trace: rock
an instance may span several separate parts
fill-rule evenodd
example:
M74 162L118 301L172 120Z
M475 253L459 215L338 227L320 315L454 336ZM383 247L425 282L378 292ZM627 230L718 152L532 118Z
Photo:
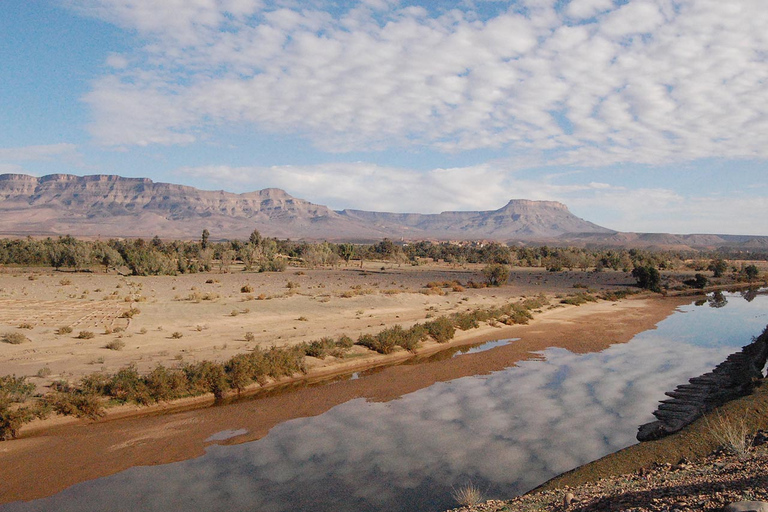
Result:
M768 502L758 501L743 501L739 502L736 502L729 505L724 508L724 512L768 512Z

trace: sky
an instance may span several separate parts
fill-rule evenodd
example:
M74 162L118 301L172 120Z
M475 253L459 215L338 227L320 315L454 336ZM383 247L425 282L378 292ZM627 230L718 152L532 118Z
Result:
M277 186L294 196L338 209L431 213L449 210L494 210L514 199L563 201L577 216L620 231L768 235L768 13L763 0L419 0L0 0L0 174L115 174L239 193Z

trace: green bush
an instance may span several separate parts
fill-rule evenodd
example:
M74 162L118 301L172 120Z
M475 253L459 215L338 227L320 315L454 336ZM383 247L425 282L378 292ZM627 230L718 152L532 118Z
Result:
M433 320L427 322L423 324L428 334L439 343L445 343L453 339L455 332L455 327L452 320L444 315Z
M510 269L507 265L496 263L488 265L481 270L486 280L486 283L490 286L500 286L506 284L509 278L510 273Z

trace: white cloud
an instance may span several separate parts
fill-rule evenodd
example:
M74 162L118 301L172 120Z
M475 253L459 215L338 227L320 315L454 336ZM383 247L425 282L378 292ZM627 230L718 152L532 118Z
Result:
M177 169L174 173L179 180L203 182L216 189L223 183L239 190L254 190L271 187L282 188L291 195L336 209L360 209L374 211L431 213L454 210L468 211L499 209L511 199L551 200L563 202L577 216L612 229L635 232L711 233L768 235L760 219L768 217L768 197L733 194L723 197L687 196L662 186L631 188L605 182L574 184L567 178L570 173L535 176L526 171L499 163L455 168L439 168L426 171L382 166L363 162L351 163L334 163L300 166L247 167L215 166L188 167ZM739 204L738 213L724 205Z
M67 143L57 143L59 144L29 146L10 148L0 148L0 161L49 161L59 159L69 159L67 160L79 159L79 155L76 145Z
M613 0L572 0L567 6L565 10L566 14L570 17L578 19L590 18L599 13L607 11L613 7Z
M83 10L136 32L148 43L96 82L86 99L93 112L92 134L106 145L179 144L210 136L217 127L236 124L254 132L295 133L311 139L318 148L330 151L373 150L414 145L450 152L481 148L499 148L516 157L535 155L542 162L591 166L627 162L655 164L711 157L736 158L768 158L764 135L768 130L768 34L768 13L759 0L724 2L633 0L616 7L610 0L574 0L559 14L550 2L532 2L524 12L512 9L482 21L475 12L456 10L433 16L419 6L400 7L395 3L376 0L336 15L311 7L267 7L256 1L197 0L156 3L148 0L71 0Z

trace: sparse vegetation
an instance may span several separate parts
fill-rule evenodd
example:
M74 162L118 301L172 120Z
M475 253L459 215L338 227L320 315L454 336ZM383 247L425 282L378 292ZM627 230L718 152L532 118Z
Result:
M478 487L471 483L468 483L456 489L452 488L452 497L458 504L464 507L472 507L483 501L482 493Z
M117 339L106 343L105 348L112 350L118 351L122 350L125 346L125 342L121 339Z
M705 417L705 420L708 430L720 447L729 453L742 459L748 457L751 447L752 441L745 416L737 417L718 412Z
M4 343L15 344L15 345L24 343L30 341L24 334L16 332L9 332L2 335L2 340Z
M58 328L56 332L60 335L69 334L73 332L73 331L72 327L68 326L63 326Z
M76 337L78 339L91 339L95 337L95 335L92 331L82 330L81 330Z

